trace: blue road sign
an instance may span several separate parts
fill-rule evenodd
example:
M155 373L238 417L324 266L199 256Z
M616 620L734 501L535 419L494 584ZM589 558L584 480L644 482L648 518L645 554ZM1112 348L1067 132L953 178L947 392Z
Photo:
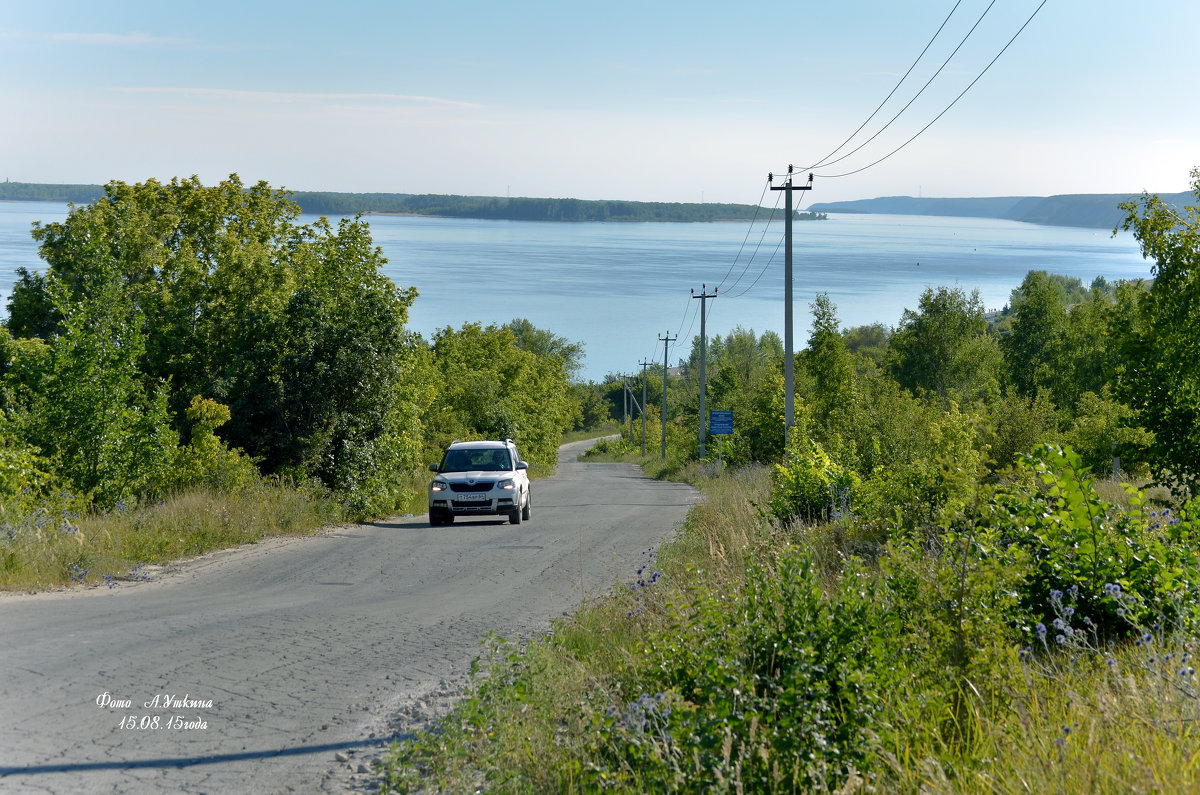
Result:
M709 433L715 435L729 435L733 433L733 411L718 411L714 410L709 412Z

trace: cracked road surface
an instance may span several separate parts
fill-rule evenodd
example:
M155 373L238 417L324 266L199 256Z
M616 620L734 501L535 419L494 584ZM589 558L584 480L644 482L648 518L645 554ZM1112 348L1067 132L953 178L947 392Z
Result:
M0 598L0 790L6 793L177 792L345 792L370 787L369 762L383 753L389 741L448 708L467 680L471 660L481 654L480 639L491 631L508 638L528 638L546 630L551 619L634 578L637 567L680 525L697 493L688 486L649 480L631 465L578 463L585 442L563 446L557 475L533 482L533 517L521 526L484 520L431 529L424 516L337 528L321 536L270 540L167 567L152 582Z

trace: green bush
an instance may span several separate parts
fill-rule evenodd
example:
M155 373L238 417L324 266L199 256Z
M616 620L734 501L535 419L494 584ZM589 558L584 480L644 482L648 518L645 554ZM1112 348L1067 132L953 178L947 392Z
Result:
M177 449L174 465L169 476L172 490L204 488L224 493L233 493L249 487L259 481L259 474L252 461L238 450L230 450L215 434L215 430L229 421L231 416L229 408L222 404L196 395L185 413L192 426L190 444Z
M1195 523L1194 508L1187 505L1178 515L1150 507L1138 491L1130 489L1130 507L1123 510L1099 498L1081 457L1070 448L1041 445L1021 460L1020 467L1033 478L1012 484L1001 498L1008 511L1010 544L1025 549L1031 558L1021 588L1022 606L1041 617L1044 626L1062 618L1063 597L1068 594L1073 612L1089 631L1106 638L1128 635L1137 627L1165 617L1191 627L1199 616L1194 597L1200 584L1200 530ZM1116 585L1124 599L1119 601L1110 597Z
M836 463L815 440L797 434L789 445L791 449L788 462L775 466L773 477L773 487L769 505L772 514L783 523L796 518L812 521L828 518L831 512L848 507L855 490L860 486L860 480L854 472Z
M608 764L597 766L596 775L639 791L705 791L722 781L729 791L803 792L840 786L852 772L866 768L871 747L870 732L888 688L888 645L884 614L876 609L873 581L851 566L845 571L835 594L826 594L809 555L795 547L782 550L774 565L750 564L744 589L728 596L709 592L678 612L677 622L652 638L645 687L656 689L609 710L600 733Z

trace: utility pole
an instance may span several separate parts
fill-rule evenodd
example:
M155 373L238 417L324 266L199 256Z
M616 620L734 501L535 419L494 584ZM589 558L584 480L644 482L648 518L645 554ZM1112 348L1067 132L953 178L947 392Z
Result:
M620 428L624 433L626 424L630 423L629 414L629 378L622 376L620 379L620 406L622 406L622 412L620 412Z
M770 185L773 180L773 174L768 174L768 180L771 190L785 190L785 392L785 451L787 450L794 419L794 374L793 331L793 258L792 229L793 211L792 190L812 190L813 174L809 174L807 185L794 186L792 180L793 166L789 163L787 178L782 186Z
M667 398L668 362L668 344L678 339L679 337L671 338L668 331L668 336L660 336L658 340L664 343L664 356L663 389L661 420L662 430L662 439L661 456L664 461L666 458Z
M642 390L643 394L642 407L642 435L641 454L643 458L646 456L646 421L645 410L647 406L647 378L646 369L650 362L644 360L638 363L642 366Z
M709 295L706 291L706 284L702 284L702 293L698 295L692 290L692 299L701 299L701 331L699 405L699 459L704 460L706 456L705 447L707 432L706 397L706 300L717 297L718 288L714 288L714 293Z
M633 395L631 387L629 387L626 378L626 399L631 408L628 414L628 419L627 428L630 441L632 441L632 407L636 406L636 400Z

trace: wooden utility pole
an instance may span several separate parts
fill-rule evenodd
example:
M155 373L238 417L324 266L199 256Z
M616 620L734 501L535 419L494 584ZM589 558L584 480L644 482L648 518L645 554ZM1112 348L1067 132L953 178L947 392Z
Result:
M698 295L692 290L692 299L701 299L701 324L700 337L701 341L700 356L699 411L699 459L704 460L706 456L705 452L707 431L706 400L706 300L717 297L718 288L714 288L714 293L710 294L706 293L706 284L702 284L702 293Z
M792 237L793 205L792 190L812 190L813 174L809 174L807 185L793 185L793 166L789 164L787 178L782 186L770 185L771 190L785 190L785 363L785 452L790 441L791 428L794 424L794 372L793 331L793 250ZM773 174L768 174L769 185L773 180Z
M646 369L650 362L644 360L638 363L642 366L642 388L643 395L641 419L642 417L642 433L641 456L646 457L646 421L645 410L647 406L647 378Z
M629 416L629 378L622 376L620 380L620 404L622 407L622 413L620 413L620 428L624 435L625 429L625 425L634 422Z
M667 456L666 449L667 405L668 356L668 344L678 339L678 337L671 338L668 331L668 336L660 336L658 340L664 343L664 360L662 410L661 415L662 435L661 456L664 461Z

